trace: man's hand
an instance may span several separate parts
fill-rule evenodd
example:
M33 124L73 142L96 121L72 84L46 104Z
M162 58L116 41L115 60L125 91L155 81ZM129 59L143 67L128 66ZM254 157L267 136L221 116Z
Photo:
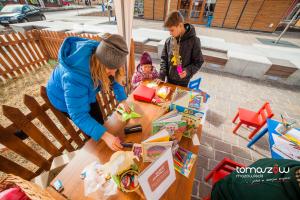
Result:
M186 71L183 71L183 72L179 74L180 78L182 79L186 77L187 75Z

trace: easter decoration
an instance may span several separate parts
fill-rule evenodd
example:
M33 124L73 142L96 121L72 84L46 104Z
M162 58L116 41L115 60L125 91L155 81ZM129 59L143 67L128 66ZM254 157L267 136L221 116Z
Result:
M112 178L117 185L119 189L124 192L132 192L136 191L139 187L138 179L139 171L138 167L134 161L134 158L139 159L130 151L118 151L113 154L110 159L109 162L104 165L104 172L107 176L107 180L108 179Z
M172 37L172 53L173 57L172 57L171 61L174 67L176 67L178 74L181 74L183 71L182 66L182 62L180 54L180 37L178 42L175 37Z
M134 107L135 106L131 105L131 112L129 113L127 113L124 109L120 108L115 109L118 111L116 112L119 112L122 116L122 121L126 121L130 119L139 118L141 117L141 115L134 111Z

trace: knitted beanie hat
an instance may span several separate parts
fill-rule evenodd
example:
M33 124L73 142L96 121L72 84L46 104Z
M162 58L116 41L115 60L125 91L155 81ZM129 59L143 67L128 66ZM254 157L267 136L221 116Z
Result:
M150 55L148 54L150 53L144 52L141 57L140 60L140 65L143 65L148 64L152 65L152 60Z
M106 66L110 69L117 69L119 68L126 63L126 57L128 53L128 50L127 45L123 37L117 34L106 34L103 38L103 39L98 46L95 53L96 57L100 60L100 62Z

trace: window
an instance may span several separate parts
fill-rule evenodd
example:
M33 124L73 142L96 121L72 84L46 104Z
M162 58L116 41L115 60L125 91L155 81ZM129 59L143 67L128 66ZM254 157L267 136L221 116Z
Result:
M33 6L29 6L32 11L38 10L37 9L37 8Z
M23 10L23 13L29 12L30 10L31 9L27 6L24 6L22 10Z
M2 12L21 12L22 8L22 6L18 5L6 5L6 7L5 5L1 11Z

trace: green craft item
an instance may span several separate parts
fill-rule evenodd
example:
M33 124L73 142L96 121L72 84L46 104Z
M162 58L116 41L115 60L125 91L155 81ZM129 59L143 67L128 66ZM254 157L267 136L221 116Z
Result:
M133 105L131 105L131 111L132 112L128 113L121 108L117 108L117 111L121 113L122 115L122 121L127 121L127 120L141 117L141 115L135 112L134 109Z

